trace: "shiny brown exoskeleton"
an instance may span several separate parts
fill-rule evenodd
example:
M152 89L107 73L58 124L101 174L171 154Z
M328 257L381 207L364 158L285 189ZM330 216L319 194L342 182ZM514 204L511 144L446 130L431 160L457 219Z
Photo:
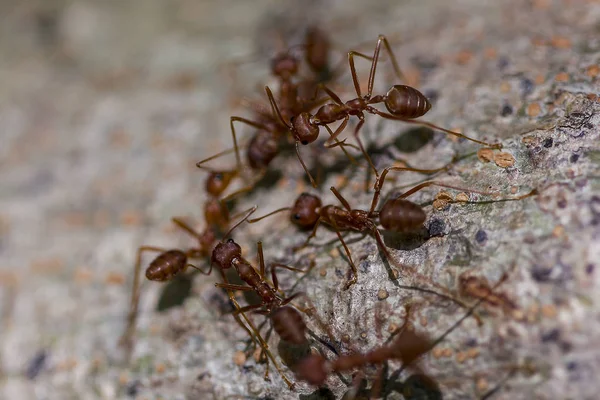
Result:
M374 349L366 353L356 353L341 356L334 360L328 360L319 354L311 354L297 364L295 368L296 377L300 380L304 381L312 385L319 386L323 385L328 377L334 373L346 372L371 364L377 365L393 359L401 361L405 365L409 365L422 355L427 352L432 348L432 342L424 336L418 335L409 329L404 329L395 337L391 343Z
M425 96L416 89L405 85L393 85L385 95L373 95L374 78L381 48L383 44L389 56L395 72L399 79L404 79L395 57L385 36L380 35L376 45L373 58L352 50L348 54L349 65L357 97L346 102L342 101L337 94L323 85L320 86L334 102L322 106L313 114L306 110L298 114L288 123L279 109L271 91L267 86L265 89L272 105L279 117L282 124L285 124L296 143L297 154L312 184L316 186L312 177L304 165L299 152L298 144L308 145L316 140L319 135L319 128L324 125L331 134L326 143L331 144L345 128L351 116L356 116L360 119L354 131L354 136L365 158L378 177L378 172L363 145L358 135L365 121L365 113L375 114L387 119L401 121L425 126L493 148L500 148L501 144L492 144L474 139L462 134L446 129L425 121L413 120L428 112L431 105ZM366 96L362 94L354 63L354 56L372 60ZM371 105L383 102L389 113L382 112ZM337 121L343 121L333 133L327 125Z
M184 250L176 249L169 249L153 246L142 246L138 248L134 270L134 277L130 307L125 332L121 338L121 342L128 354L131 352L137 317L140 292L140 276L143 252L157 252L161 253L148 265L145 274L146 278L151 281L165 282L186 271L189 266L207 275L211 273L212 267L206 273L199 268L189 263L189 259L200 259L209 257L215 245L218 241L217 235L226 229L230 220L228 209L215 197L209 197L204 206L205 229L200 233L180 218L172 218L173 224L196 239L196 246ZM223 180L229 179L228 175L215 172L208 177L207 184L207 192L212 195L219 192Z
M320 223L324 223L334 230L348 257L353 275L345 287L347 289L357 281L357 270L347 246L341 234L342 231L355 231L373 234L380 248L389 259L393 260L385 245L378 228L379 225L388 230L396 232L404 232L417 230L425 222L426 214L419 206L407 200L396 198L387 200L379 212L374 210L377 203L377 198L373 199L371 211L352 209L348 201L332 186L332 191L344 207L329 205L323 206L319 197L308 193L302 193L296 200L292 207L281 208L261 217L249 220L248 223L254 223L262 219L283 211L290 211L290 220L297 226L303 229L312 229L311 233L300 248L305 247L316 234L317 229Z
M227 172L236 177L245 177L245 185L240 189L228 195L224 200L228 200L252 189L263 176L273 159L278 155L283 144L287 144L286 136L288 129L287 121L291 121L294 117L304 112L308 112L325 102L327 98L317 99L317 85L332 80L334 75L324 73L327 68L329 48L328 39L321 30L309 29L306 36L306 43L300 46L305 48L306 61L314 75L322 75L317 78L300 76L300 59L292 53L293 47L276 55L271 62L271 74L277 78L279 89L277 94L278 108L278 113L259 104L249 102L256 116L252 119L235 116L230 117L230 126L236 158L236 168ZM242 123L257 129L247 145L246 154L247 163L252 171L253 178L249 178L242 165L234 122ZM196 163L198 168L209 169L203 164L231 151L227 150ZM345 154L350 158L344 146L353 146L335 139L330 147L340 147ZM304 162L300 159L302 165L306 169Z

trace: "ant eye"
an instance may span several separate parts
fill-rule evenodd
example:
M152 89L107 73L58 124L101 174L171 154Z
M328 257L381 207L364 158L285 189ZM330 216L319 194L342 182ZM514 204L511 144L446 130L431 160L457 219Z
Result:
M231 238L227 240L227 243L234 243L234 240Z
M302 143L300 144L304 145L308 145L309 143L309 142L305 140L300 142Z
M296 220L300 220L301 218L300 214L297 213L293 215L293 218Z
M223 175L221 173L217 173L215 176L215 179L220 180L224 179L223 178Z

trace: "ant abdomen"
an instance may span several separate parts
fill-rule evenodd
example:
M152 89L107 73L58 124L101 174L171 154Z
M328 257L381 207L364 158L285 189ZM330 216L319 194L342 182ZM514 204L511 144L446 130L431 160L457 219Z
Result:
M267 168L270 163L279 152L279 147L277 139L271 131L261 130L254 135L249 144L247 152L247 156L249 164L252 169L259 170Z
M421 92L412 87L404 85L395 85L390 88L385 97L385 106L391 114L411 119L420 117L428 112L431 108L431 104Z
M291 219L294 224L305 229L314 227L314 226L319 218L319 211L322 205L320 198L308 193L302 193L298 198L291 210Z
M420 206L408 200L395 198L386 201L384 205L379 212L379 216L380 224L386 229L391 231L400 232L414 231L420 227L426 221L426 215Z
M146 270L146 279L153 281L167 281L169 280L183 270L184 270L187 264L187 257L185 253L179 250L170 250L161 254L153 260Z
M281 339L289 343L298 345L306 343L306 326L301 316L297 310L289 306L283 306L274 311L271 317L274 329Z

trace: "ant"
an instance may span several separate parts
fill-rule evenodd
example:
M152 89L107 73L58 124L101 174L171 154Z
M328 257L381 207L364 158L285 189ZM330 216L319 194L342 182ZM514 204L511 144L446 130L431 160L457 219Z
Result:
M131 352L137 317L140 293L140 276L143 252L156 252L160 253L149 265L145 272L146 278L151 281L166 282L185 272L190 267L205 275L210 275L212 268L205 272L200 268L190 263L190 259L206 258L210 255L217 240L217 234L229 223L230 218L227 208L214 197L206 201L204 210L206 226L202 232L197 231L180 218L175 217L171 220L178 228L186 232L197 240L197 245L184 250L180 249L169 249L153 246L142 246L138 248L134 270L134 277L130 307L125 331L120 340L121 345L125 347L128 354Z
M404 85L393 85L385 95L373 95L374 79L382 43L388 53L396 75L400 80L404 76L401 71L391 48L385 36L380 35L376 45L373 57L354 51L348 52L348 60L354 86L357 97L344 103L337 94L321 83L317 88L316 98L318 94L318 89L322 89L335 102L321 106L314 115L306 110L289 119L289 123L279 108L269 87L265 87L268 98L281 123L287 126L289 132L295 141L297 155L312 185L316 188L316 183L307 169L299 152L299 144L307 145L315 141L319 135L320 126L325 126L331 135L326 142L326 146L331 144L345 128L351 116L356 116L360 119L353 134L365 158L378 177L378 172L363 145L358 134L365 122L364 112L374 114L387 119L395 120L424 126L441 131L449 135L460 137L491 148L501 148L501 144L490 144L438 126L428 122L414 119L427 113L431 108L431 104L423 94L415 88ZM359 84L353 57L361 57L372 61L368 83L367 94L363 96ZM382 112L370 105L383 102L389 113ZM337 121L342 121L333 134L328 125Z
M255 121L234 115L230 117L230 126L236 160L236 168L228 171L214 171L203 164L232 151L227 150L200 161L195 165L199 168L208 170L213 174L221 174L229 179L223 181L223 191L235 177L239 177L244 171L241 159L234 122L239 122L254 127L258 130L248 143L246 155L249 167L258 174L250 183L225 197L222 201L228 201L240 194L251 190L262 178L271 162L280 153L280 142L283 135L287 132L288 128L286 121L303 112L309 111L323 102L327 99L318 100L314 99L308 100L299 96L299 86L307 81L295 83L292 78L298 74L300 61L289 51L278 55L271 62L271 72L279 81L279 105L277 115L272 107L269 113L261 106L250 103L256 115ZM328 145L328 147L340 147L349 158L353 160L344 146L355 146L336 139L334 144ZM323 57L321 53L317 58Z
M296 272L308 272L304 270L279 263L271 264L271 275L273 286L267 281L262 242L257 242L257 248L259 264L259 273L242 255L242 249L232 238L219 242L213 250L211 258L211 268L215 263L224 276L225 269L234 268L240 277L247 285L237 285L226 282L222 283L216 283L214 286L227 289L230 299L234 300L233 291L254 291L261 299L261 303L238 308L234 313L243 315L250 310L261 309L255 312L268 316L272 323L273 328L280 338L292 344L301 345L307 342L306 336L307 326L296 308L286 305L304 293L299 293L283 298L279 295L279 283L276 272L276 268L282 268ZM277 371L292 390L294 386L286 377L275 360L265 340L260 334L259 330L249 321L250 327L265 353L275 366ZM253 207L248 214L227 233L224 238L228 237L235 228L248 219L251 214L255 211L257 207ZM327 328L324 329L332 336ZM267 368L265 376L269 373ZM308 313L305 309L301 311Z
M375 211L379 195L380 187L373 197L370 211L361 210L352 208L347 200L332 185L330 189L344 208L334 205L323 205L321 200L318 196L303 192L297 199L293 206L281 208L258 218L250 219L248 223L254 223L280 212L291 210L291 219L294 224L301 228L313 230L302 246L298 246L296 250L306 247L311 239L316 236L316 232L321 222L329 226L334 230L348 257L352 273L352 277L346 284L344 288L346 290L357 281L357 270L348 248L342 236L340 231L355 231L369 233L375 237L378 246L388 259L394 261L385 244L378 228L380 224L384 229L396 232L406 232L413 231L422 226L426 219L426 215L420 206L403 198L418 190L432 185L461 190L466 190L458 187L434 181L429 181L414 188L399 197L387 200L379 211ZM406 167L392 167L396 169L424 173L434 173L448 168L450 164L432 171ZM416 274L415 269L402 264L402 268L410 268ZM491 194L484 192L476 192L483 194Z
M477 307L487 299L484 295L470 307L466 313L449 327L443 334L433 341L424 335L416 333L408 328L408 315L404 326L399 329L389 342L366 353L357 353L340 356L332 361L325 359L321 354L312 354L307 356L295 366L295 373L297 378L312 385L321 386L332 373L346 372L370 364L382 364L390 360L397 360L403 363L400 370L393 374L398 375L422 356L432 350L474 313ZM489 292L491 292L508 279L508 274L505 273ZM515 259L513 266L517 264Z

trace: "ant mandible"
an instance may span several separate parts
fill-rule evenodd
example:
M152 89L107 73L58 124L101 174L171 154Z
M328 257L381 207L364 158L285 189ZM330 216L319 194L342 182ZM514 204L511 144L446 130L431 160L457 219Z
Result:
M374 79L382 43L388 53L397 77L402 80L403 75L391 48L385 36L380 35L376 45L373 58L355 51L348 52L348 60L355 90L357 97L344 103L334 92L322 84L318 86L315 98L318 94L318 89L322 89L335 102L321 106L314 115L308 111L304 111L294 116L288 123L281 112L269 87L264 87L272 107L276 112L281 124L286 125L295 142L297 155L313 186L316 187L316 183L307 169L299 152L299 144L307 145L313 142L318 138L320 125L326 127L330 135L326 142L329 146L345 128L351 116L356 116L360 119L353 134L365 158L377 176L380 176L358 135L365 121L364 113L375 114L387 119L395 120L425 126L492 148L501 148L501 144L490 144L438 126L426 121L414 120L430 111L431 104L423 94L416 89L405 85L393 85L385 95L373 95ZM372 60L368 84L367 94L363 96L359 84L354 61L355 56ZM382 112L370 105L383 102L389 113ZM328 125L337 121L342 121L338 128L333 133Z

